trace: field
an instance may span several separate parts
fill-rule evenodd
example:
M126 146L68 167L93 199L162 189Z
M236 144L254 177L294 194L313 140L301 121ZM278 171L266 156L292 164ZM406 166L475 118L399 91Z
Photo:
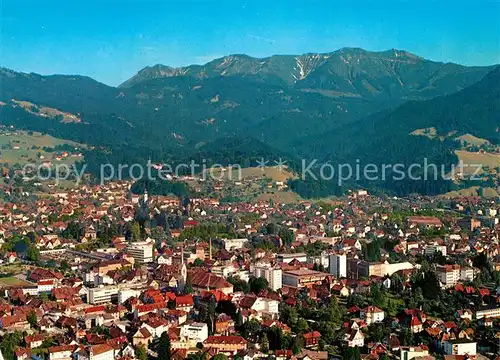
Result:
M269 201L271 200L276 203L287 204L296 203L300 201L301 199L299 195L291 191L283 191L275 190L277 191L272 191L268 193L265 193L261 195L256 199L259 201Z
M459 159L465 164L464 171L465 174L473 174L476 170L479 165L483 168L488 167L492 169L500 167L500 155L497 154L487 153L472 152L461 150L454 151Z
M486 144L489 144L489 141L475 136L470 134L466 134L455 138L463 143L464 142L474 145L479 146Z
M61 122L68 123L74 122L77 123L81 122L81 119L77 115L61 111L57 109L49 107L43 106L39 106L27 101L19 101L12 98L12 102L18 106L22 107L26 111L38 116L45 117L50 117L52 118L58 116L61 118Z
M28 286L33 285L33 284L27 281L13 277L3 277L5 278L0 278L0 287L11 287L24 286Z
M221 178L221 180L232 181L252 180L263 179L270 179L274 182L278 181L285 182L287 179L294 178L294 174L289 171L285 168L281 170L277 167L265 167L261 168L255 167L251 167L247 168L242 168L241 170L235 169L231 171L225 171L222 177L220 169L214 169L213 173L214 177Z
M43 161L50 161L54 164L61 163L71 165L82 158L68 156L69 157L58 160L55 159L56 154L43 150L43 147L49 147L53 148L57 145L61 145L66 144L78 149L83 146L68 140L60 139L34 132L29 134L23 131L2 131L0 134L0 163L7 163L11 165L17 163L22 165L28 163L40 163Z
M447 199L449 199L466 196L479 196L479 191L478 193L479 188L478 186L474 186L466 189L463 189L446 193L440 196ZM493 199L498 198L499 194L496 189L492 188L483 188L482 195L486 198L488 198Z

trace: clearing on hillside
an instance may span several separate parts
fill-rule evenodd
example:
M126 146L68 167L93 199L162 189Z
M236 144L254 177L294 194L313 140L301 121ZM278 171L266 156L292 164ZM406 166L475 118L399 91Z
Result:
M500 167L500 155L498 154L477 152L472 152L461 150L456 150L455 152L461 162L462 160L465 166L463 170L466 175L473 175L480 165L484 172L486 167L490 169L494 169Z
M485 139L479 138L473 135L469 134L464 134L464 135L457 137L456 140L460 140L462 144L466 143L478 146L485 145L489 144L489 141Z
M441 195L442 198L449 199L464 197L469 196L478 196L480 195L479 191L480 187L478 186L474 186L468 188L449 192ZM486 198L498 198L499 194L497 190L493 188L482 188L482 196Z
M6 163L10 165L17 163L23 165L27 163L31 163L38 164L45 163L49 166L58 163L63 163L70 165L83 159L81 153L82 145L72 141L60 139L47 135L35 132L28 133L24 131L3 129L0 129L0 163ZM69 145L68 150L62 151L54 151L57 145Z

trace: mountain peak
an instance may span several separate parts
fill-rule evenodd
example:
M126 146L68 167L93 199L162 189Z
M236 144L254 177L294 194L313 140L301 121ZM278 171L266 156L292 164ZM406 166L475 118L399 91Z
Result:
M427 60L407 51L395 48L383 51L370 51L357 47L345 47L329 53L307 53L299 55L277 55L261 58L257 58L244 54L233 54L215 59L203 65L193 65L175 68L160 64L144 68L119 87L131 87L144 81L161 78L188 76L201 80L223 76L232 76L251 77L253 80L271 82L278 85L286 85L306 89L315 89L353 96L377 96L390 93L412 91L417 92L421 89L432 92L436 85L440 83L440 79L448 73L457 71L466 74L474 69L456 65L452 70L448 64ZM434 74L432 79L433 85L422 89L422 84L412 84L415 78L409 76L409 74L426 77L430 74ZM449 92L461 90L466 83L459 82L450 86Z

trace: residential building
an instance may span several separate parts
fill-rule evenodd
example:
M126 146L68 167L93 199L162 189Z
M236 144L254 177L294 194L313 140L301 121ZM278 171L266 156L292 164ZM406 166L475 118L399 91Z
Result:
M268 282L270 288L274 291L281 289L282 285L282 271L279 267L275 267L270 264L257 264L251 266L251 271L254 277L261 277L265 278Z
M329 265L330 269L329 270L330 274L331 274L337 278L346 278L347 276L347 259L345 254L341 253L342 254L331 254L329 258L330 258Z
M447 256L447 248L445 245L433 244L429 244L431 245L427 245L424 250L424 254L427 256L431 256L435 254L436 253L440 252L443 256Z
M134 259L134 261L140 264L148 263L153 261L153 243L144 241L145 242L136 242L131 244L127 247L127 251Z
M116 286L101 286L103 287L91 288L88 289L88 303L93 304L100 304L109 303L113 300L118 299L118 294L120 289Z
M463 229L469 231L473 231L477 228L481 228L481 224L480 220L472 218L468 217L470 218L465 218L457 220L457 225L461 227Z
M301 287L309 287L315 284L319 284L330 276L329 274L304 268L296 270L284 271L282 275L282 281L283 285L300 288Z
M454 340L449 340L445 342L444 347L444 353L448 355L465 355L472 356L476 355L477 348L477 344L475 341L471 341L467 339L458 339Z
M460 279L460 265L436 265L437 274L438 278L441 283L443 287L447 288L452 287L456 285Z
M238 249L242 249L244 246L248 241L248 239L244 238L237 238L235 239L223 239L224 247L227 251Z
M344 340L347 344L348 347L360 347L360 348L364 346L364 341L365 337L361 330L359 329L352 329L350 333L346 334Z
M247 340L240 336L209 336L203 343L204 349L214 349L217 353L221 352L230 355L234 355L239 351L247 349Z
M180 328L180 336L185 337L190 340L194 342L194 344L203 343L208 337L208 327L206 323L192 322L184 324Z
M390 276L395 273L402 270L410 270L414 268L413 264L408 262L394 263L389 263L388 261L380 262L369 262L364 260L354 259L349 259L347 262L347 274L349 278L358 279L361 277L367 277L374 276L381 277Z
M303 253L284 253L282 254L277 254L276 258L278 262L283 263L287 263L287 264L294 260L296 260L304 264L307 263L307 254Z
M485 308L476 311L476 319L487 318L496 318L500 317L500 307L494 306Z
M400 359L403 360L410 360L416 358L426 358L429 354L429 349L424 345L420 346L407 346L401 347L400 352Z
M305 333L303 335L306 347L310 347L317 346L320 338L321 338L321 334L317 331L311 331L313 332Z
M361 309L360 314L361 319L363 320L369 325L383 321L385 317L385 315L384 311L379 308L375 306L368 306L367 308Z
M49 360L72 360L73 356L73 353L76 347L73 345L61 345L57 346L49 347L48 351L49 355Z

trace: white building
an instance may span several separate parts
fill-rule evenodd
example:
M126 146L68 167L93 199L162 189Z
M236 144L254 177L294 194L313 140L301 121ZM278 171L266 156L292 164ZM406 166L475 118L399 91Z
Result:
M315 256L309 256L308 259L308 263L312 264L316 264L322 266L323 266L324 269L327 269L329 266L329 255L325 251L320 254L321 255Z
M450 355L466 355L471 356L476 355L477 347L477 343L466 339L458 339L456 340L449 340L445 342L444 346L444 350L445 354Z
M134 259L134 261L140 264L152 262L153 260L153 243L145 241L143 242L137 242L133 243L127 247L127 251Z
M460 280L470 282L474 280L475 273L473 268L464 266L460 268Z
M364 346L364 341L365 337L361 330L359 329L353 329L350 333L346 334L344 338L344 341L346 341L348 347L360 347L360 348Z
M417 346L407 346L405 347L401 347L400 355L400 359L403 360L410 360L418 357L419 358L424 358L429 355L429 353L428 349L424 349L423 347Z
M258 297L252 306L251 309L256 311L260 317L269 317L273 319L278 318L279 314L279 301L265 298Z
M164 265L162 264L168 265L172 265L172 257L170 256L165 255L160 255L157 259L157 263L160 265Z
M486 308L481 310L477 310L476 313L476 319L487 318L496 318L500 317L500 307L498 307L494 306L496 307Z
M99 344L101 345L96 345L92 346L89 352L89 360L114 360L114 350L110 345L104 344Z
M113 348L109 344L102 344L90 346L77 352L75 358L78 360L114 360L115 352Z
M424 253L426 256L433 255L437 252L441 252L443 256L447 256L447 249L445 245L431 244L432 245L427 245L425 248Z
M76 346L72 345L61 345L59 346L54 346L49 348L49 360L71 360L73 357L73 352Z
M92 288L88 289L88 295L87 299L89 304L98 304L109 303L114 299L118 299L119 288L116 286L109 286L105 287Z
M141 293L141 291L133 289L123 289L118 291L118 303L121 304L122 304L132 297L139 297Z
M274 291L282 288L282 270L279 268L271 266L271 264L257 264L251 266L251 271L254 277L261 277L265 278L268 282L270 288Z
M307 254L303 253L293 253L291 254L277 254L277 261L281 263L289 263L293 260L295 259L302 263L307 263Z
M360 310L360 318L366 322L369 325L376 323L379 323L383 321L385 317L385 315L384 311L375 306L369 306Z
M229 251L232 250L238 249L242 249L244 246L248 241L248 239L244 238L239 238L235 239L224 239L223 241L225 249Z
M187 323L181 326L180 333L180 337L185 337L189 340L193 341L196 345L196 343L205 341L208 337L208 327L206 323L193 322L191 323Z
M330 257L330 267L329 272L337 278L343 278L347 277L347 262L346 255L344 254L331 254Z
M452 287L456 285L460 279L460 265L446 265L442 266L438 265L436 268L439 281L443 284L443 287L447 288Z

